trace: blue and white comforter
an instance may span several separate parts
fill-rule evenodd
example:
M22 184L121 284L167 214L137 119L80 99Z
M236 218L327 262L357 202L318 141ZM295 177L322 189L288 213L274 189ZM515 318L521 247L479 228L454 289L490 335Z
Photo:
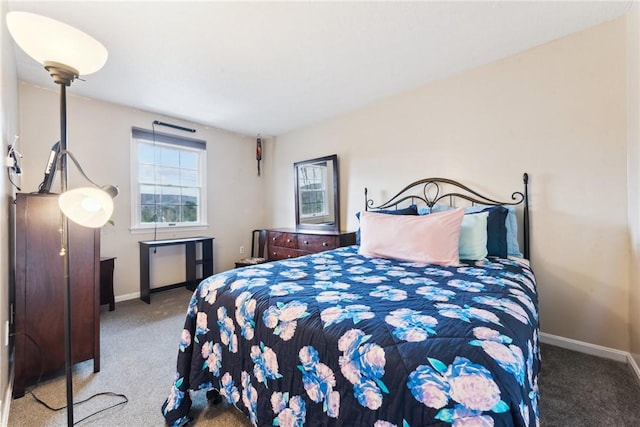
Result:
M268 426L336 425L353 426L538 426L538 378L539 364L537 295L534 276L530 269L517 261L495 258L454 267L440 267L359 256L356 245L299 258L237 269L214 275L199 283L190 303L178 354L176 379L162 409L169 426L186 423L191 403L188 390L218 388L223 398L246 414L254 425Z

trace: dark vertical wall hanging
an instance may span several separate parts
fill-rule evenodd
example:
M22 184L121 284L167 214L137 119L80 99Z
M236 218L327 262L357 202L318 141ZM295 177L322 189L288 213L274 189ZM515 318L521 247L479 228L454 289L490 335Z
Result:
M262 143L259 133L258 135L256 145L256 150L257 170L258 175L259 177L261 173L260 170L260 162L262 159Z

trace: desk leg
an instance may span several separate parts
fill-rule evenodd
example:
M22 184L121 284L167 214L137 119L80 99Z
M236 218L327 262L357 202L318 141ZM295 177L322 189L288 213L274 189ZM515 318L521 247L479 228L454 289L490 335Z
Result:
M213 239L202 242L203 273L203 277L206 278L212 275L214 270L213 261Z
M186 288L190 290L194 290L197 285L196 280L197 276L196 253L196 246L195 242L188 242L185 246L186 263L185 267L186 277Z
M149 251L149 247L144 245L140 245L140 299L146 303L150 304L150 292Z

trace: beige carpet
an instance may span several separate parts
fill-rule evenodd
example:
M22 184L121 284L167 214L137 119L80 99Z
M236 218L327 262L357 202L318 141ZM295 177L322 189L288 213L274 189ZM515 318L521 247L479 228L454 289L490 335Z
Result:
M74 365L73 384L75 402L101 392L112 392L126 395L130 402L94 416L79 424L83 426L161 426L165 424L161 412L161 406L170 391L174 375L179 339L191 293L183 288L152 294L150 305L138 300L117 303L115 311L109 313L107 305L101 308L101 372L94 374L92 360ZM67 422L66 410L54 412L37 403L29 393L22 398L13 400L10 408L9 427L64 426ZM235 427L252 424L237 410L224 404L208 407L204 392L193 393L192 415L199 426ZM37 396L54 408L66 405L65 375L62 371L59 377L41 383L34 391ZM74 418L76 423L86 416L121 401L121 398L105 396L75 407Z

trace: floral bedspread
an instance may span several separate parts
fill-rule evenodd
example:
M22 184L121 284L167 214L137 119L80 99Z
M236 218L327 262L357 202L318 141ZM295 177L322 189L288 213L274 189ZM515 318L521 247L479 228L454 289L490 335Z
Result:
M202 281L190 301L178 354L176 376L162 411L169 426L188 423L192 390L218 389L222 397L244 413L254 425L269 426L333 425L356 426L530 426L539 425L537 380L539 365L537 294L534 276L530 268L514 260L492 258L455 267L439 267L359 256L356 245L289 260L252 266L216 274Z

